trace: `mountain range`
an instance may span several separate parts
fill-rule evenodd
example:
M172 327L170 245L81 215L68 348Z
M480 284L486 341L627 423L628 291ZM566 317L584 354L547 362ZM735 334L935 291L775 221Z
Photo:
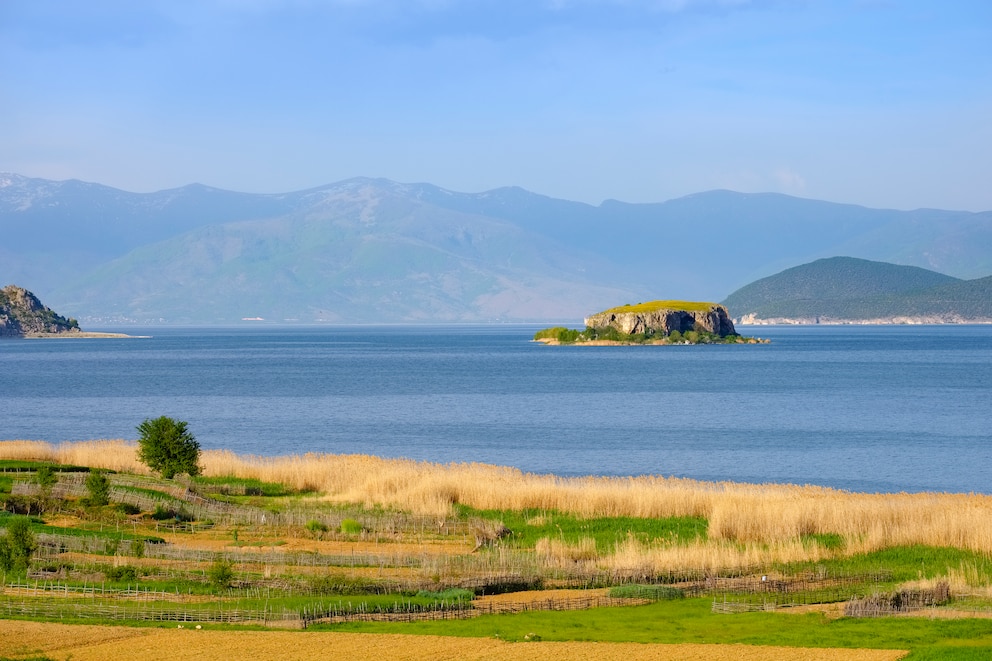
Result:
M796 265L839 254L936 270L964 280L992 274L992 212L882 210L771 194L710 191L659 203L633 204L609 200L597 206L548 197L513 187L478 193L459 193L428 184L403 184L381 179L358 178L303 191L277 194L236 193L197 184L153 193L130 193L94 183L37 179L0 173L0 281L27 287L53 307L86 323L232 323L247 319L307 323L570 321L618 304L663 298L715 301L753 281Z

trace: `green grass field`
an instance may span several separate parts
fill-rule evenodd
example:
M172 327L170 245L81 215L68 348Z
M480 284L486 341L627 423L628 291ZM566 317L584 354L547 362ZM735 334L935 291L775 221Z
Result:
M724 572L700 569L677 579L655 574L645 577L643 588L599 565L593 573L583 573L633 538L645 546L677 548L709 540L707 517L582 517L550 509L478 509L456 503L448 521L418 518L408 512L354 503L328 503L279 483L249 478L207 477L189 482L199 494L187 496L180 482L116 474L118 494L140 493L184 505L182 498L213 499L236 506L231 516L254 509L270 512L304 509L296 522L244 523L239 519L189 522L181 531L166 527L159 537L155 511L129 511L120 503L92 507L80 496L12 495L14 481L32 485L39 462L5 462L14 473L0 473L0 500L5 508L40 507L24 519L39 543L28 568L4 571L0 593L0 617L150 626L147 619L119 619L105 614L108 607L184 612L212 623L234 610L313 617L352 613L413 613L444 608L471 609L472 596L536 586L611 586L613 597L656 599L647 605L492 614L436 621L319 623L310 628L344 631L419 634L524 640L734 644L796 647L910 649L909 659L992 659L992 620L977 615L992 612L992 557L986 552L916 544L848 554L842 535L821 532L804 535L801 543L821 551L819 559ZM956 571L976 592L957 594L930 613L937 615L958 609L956 620L917 616L849 617L786 607L769 612L719 613L712 606L722 598L755 602L819 604L880 592L891 593L910 584L947 578ZM838 577L840 587L809 582L793 603L775 592L752 592L743 584L766 573L786 584L790 576ZM592 547L581 561L547 550L550 540L566 547ZM500 535L472 549L473 529L500 530ZM4 542L13 514L1 511L0 532ZM17 609L33 598L41 607L33 614ZM136 588L149 598L128 602ZM230 575L218 581L217 571L226 568Z
M477 637L497 637L511 641L523 641L528 634L538 634L542 640L662 643L703 643L814 647L912 649L911 659L992 659L992 619L933 620L920 618L829 619L818 613L792 614L785 612L725 615L711 613L711 598L697 598L660 602L643 606L560 612L535 612L507 615L484 616L470 620L404 623L353 623L315 626L322 629L384 633L407 633Z

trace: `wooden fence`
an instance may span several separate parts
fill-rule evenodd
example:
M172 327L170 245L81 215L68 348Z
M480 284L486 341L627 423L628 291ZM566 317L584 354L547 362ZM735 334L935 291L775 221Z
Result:
M53 619L95 619L117 621L149 621L255 623L280 627L293 626L305 628L314 624L365 621L400 621L467 619L482 615L507 614L537 611L561 611L643 604L648 600L604 597L560 597L523 601L455 601L426 605L400 601L384 606L341 600L310 604L298 610L264 607L225 606L224 602L190 603L175 603L175 595L162 592L94 587L83 588L51 584L7 584L0 595L0 615Z
M280 613L265 609L223 608L209 609L192 607L159 606L137 603L82 603L58 599L32 598L28 599L7 598L0 600L0 613L9 616L24 616L40 619L93 619L119 621L156 621L241 623L300 622L299 613L287 611Z
M109 496L111 501L133 506L143 511L153 511L158 507L174 510L180 518L234 525L259 526L304 526L315 519L331 529L339 529L343 519L350 518L357 520L369 535L390 535L400 532L447 536L454 535L470 535L472 523L462 520L423 516L394 512L377 513L360 510L329 513L324 509L313 507L295 507L277 512L247 505L229 503L205 497L192 488L192 483L165 484L138 476L123 474L106 475L112 484ZM50 495L56 499L83 498L89 494L84 484L88 473L60 473L56 484L51 487ZM19 479L12 486L12 495L38 496L42 492L36 483Z
M840 575L803 574L771 578L767 576L730 579L715 578L689 586L682 586L688 596L714 595L712 611L716 613L735 613L773 610L779 607L841 602L863 597L866 589L870 586L874 587L891 580L891 572L877 572L868 574Z
M854 599L845 604L844 612L847 617L880 617L922 610L947 604L950 599L950 592L949 583L941 582L932 588L920 589L906 589L887 594L877 592L867 596Z

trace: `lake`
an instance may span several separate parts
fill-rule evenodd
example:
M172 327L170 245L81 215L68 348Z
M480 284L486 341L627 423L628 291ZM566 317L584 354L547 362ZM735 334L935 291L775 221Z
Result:
M358 453L441 462L485 462L562 475L672 475L707 480L817 484L859 491L943 491L992 493L992 326L871 326L743 327L741 333L769 338L771 344L716 346L549 347L529 341L537 326L260 327L101 329L152 335L142 339L0 340L3 408L0 412L0 438L59 441L104 438L136 438L135 427L145 418L166 415L186 420L203 447L266 455L312 452Z

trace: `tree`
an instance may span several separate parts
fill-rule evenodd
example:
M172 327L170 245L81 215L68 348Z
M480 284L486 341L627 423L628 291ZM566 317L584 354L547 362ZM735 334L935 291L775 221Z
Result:
M100 471L91 471L87 477L85 482L85 486L89 494L87 500L88 504L94 506L104 506L109 503L110 483L106 476Z
M36 544L34 536L30 529L29 518L21 516L11 517L6 527L7 531L6 535L0 538L0 569L7 571L13 570L21 571L26 570L30 562L30 558L36 548Z
M199 458L200 447L194 436L187 428L187 422L175 420L165 416L144 420L137 428L140 435L138 458L153 470L158 472L167 480L180 473L185 473L192 476L200 474Z
M230 562L225 559L219 559L207 570L207 575L210 582L216 589L223 590L230 587L234 579L234 573Z
M35 481L39 487L39 507L42 512L47 511L52 505L52 489L59 480L51 466L47 465L38 466L35 477Z

